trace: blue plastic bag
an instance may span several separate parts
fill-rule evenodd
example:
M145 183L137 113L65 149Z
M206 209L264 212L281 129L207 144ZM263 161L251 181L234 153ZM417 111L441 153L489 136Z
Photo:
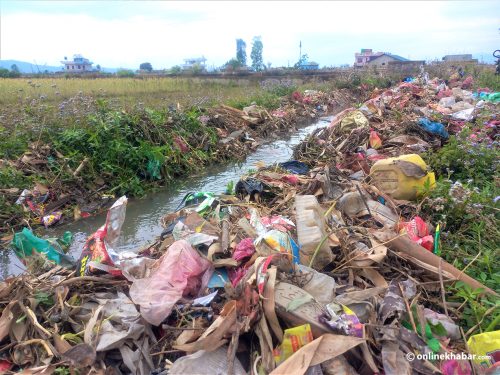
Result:
M429 119L425 118L420 118L418 122L419 125L426 131L430 133L438 135L445 139L449 138L449 135L445 128L446 127L442 124L437 122L431 122Z
M294 174L298 174L305 175L309 172L309 168L305 163L295 160L279 163L279 166L293 173Z

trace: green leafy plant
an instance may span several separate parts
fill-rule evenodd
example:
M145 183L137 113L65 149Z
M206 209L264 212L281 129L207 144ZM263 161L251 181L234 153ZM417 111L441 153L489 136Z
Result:
M227 183L226 187L225 194L230 195L234 195L234 183L235 182L231 181Z
M43 306L50 307L54 305L54 302L53 295L49 293L41 291L37 291L34 295L35 299L39 304Z

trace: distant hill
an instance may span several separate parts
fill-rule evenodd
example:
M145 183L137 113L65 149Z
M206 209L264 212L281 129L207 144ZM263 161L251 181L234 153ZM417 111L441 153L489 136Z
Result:
M29 74L44 73L46 70L50 73L59 72L63 71L62 66L53 66L41 64L36 64L23 61L13 60L0 60L0 68L11 69L12 64L16 64L20 72L25 74ZM107 73L116 73L117 68L101 68L101 71Z
M14 60L0 60L0 67L11 70L11 65L16 64L19 69L20 73L35 73L48 71L51 72L61 71L63 69L60 67L52 66L40 64L38 65L22 61Z

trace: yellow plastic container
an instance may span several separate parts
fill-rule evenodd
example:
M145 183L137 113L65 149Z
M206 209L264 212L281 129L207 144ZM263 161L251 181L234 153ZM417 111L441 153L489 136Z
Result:
M383 192L388 194L396 199L403 200L413 200L426 189L426 182L431 190L435 187L435 176L433 172L428 172L426 163L418 154L408 154L393 158L390 158L378 161L371 167L370 174L373 180L373 184Z

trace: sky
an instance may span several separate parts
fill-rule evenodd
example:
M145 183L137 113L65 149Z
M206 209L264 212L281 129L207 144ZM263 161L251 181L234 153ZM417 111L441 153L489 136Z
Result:
M421 60L441 59L446 54L470 53L483 56L490 61L491 52L500 47L500 1L347 1L119 1L46 1L0 0L0 60L14 59L33 63L59 66L65 55L69 58L78 53L103 67L138 69L141 63L150 62L156 70L182 64L184 58L204 56L209 66L219 67L236 55L236 38L243 38L246 42L249 62L253 36L261 36L263 45L263 61L274 67L294 65L299 59L299 43L302 42L302 52L322 67L354 63L354 53L364 48L393 53L410 59Z

